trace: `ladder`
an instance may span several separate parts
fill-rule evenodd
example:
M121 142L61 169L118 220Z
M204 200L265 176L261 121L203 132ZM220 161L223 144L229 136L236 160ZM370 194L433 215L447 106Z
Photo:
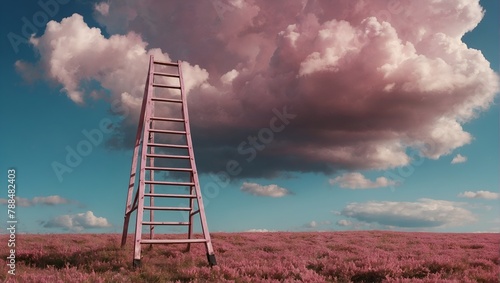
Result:
M207 224L196 167L191 136L186 98L181 68L181 61L174 62L159 62L151 55L135 143L128 189L121 246L125 246L131 213L137 210L136 217L133 264L135 268L141 265L141 244L179 244L187 244L188 252L192 243L201 243L205 244L209 266L217 265ZM177 226L188 226L187 239L157 239L155 233L155 227L160 225ZM193 234L193 220L196 215L200 216L202 238L195 238ZM181 213L184 221L155 221L155 212L170 220ZM149 227L149 237L143 238L143 227ZM149 211L149 219L144 219L145 210ZM137 189L133 199L134 192L138 173ZM175 201L177 205L171 206Z

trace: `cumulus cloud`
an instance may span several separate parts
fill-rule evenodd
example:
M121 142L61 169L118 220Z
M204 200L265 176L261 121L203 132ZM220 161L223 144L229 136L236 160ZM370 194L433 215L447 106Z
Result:
M479 191L474 192L472 191L466 191L458 195L459 197L468 198L474 198L487 199L491 200L500 199L500 194L494 192L481 190Z
M257 196L275 197L276 198L283 197L290 194L290 191L289 191L285 188L280 187L274 184L268 185L263 186L256 183L252 183L244 182L241 187L241 191Z
M339 226L343 226L345 227L347 226L351 226L352 224L352 222L348 220L343 219L336 222L338 223L335 223Z
M460 155L462 154L458 154L452 159L451 164L463 163L467 161L467 157L465 156Z
M356 189L370 189L375 188L392 186L397 185L397 181L390 180L384 177L379 177L374 181L368 180L363 174L356 172L351 173L346 173L333 179L330 179L329 182L332 186L338 184L341 188Z
M96 217L92 211L88 211L84 213L62 215L58 216L46 222L43 226L47 228L62 228L65 230L80 232L86 229L103 228L110 227L111 225L106 218L102 217Z
M313 221L310 222L304 225L306 228L311 228L309 229L315 228L319 225L318 224L317 222L313 220Z
M41 59L29 69L27 62L17 62L19 71L25 73L38 68L45 70L48 79L60 84L65 94L76 103L84 104L91 92L88 82L96 82L109 92L110 100L117 101L130 111L129 115L116 111L118 115L126 116L113 143L117 147L130 145L133 141L146 72L148 55L153 54L163 60L180 59L185 61L189 92L188 101L200 172L221 172L230 160L236 160L246 167L239 176L271 177L284 172L321 172L330 174L340 170L388 169L409 164L408 148L413 148L427 158L437 159L472 141L472 136L463 129L462 125L490 106L498 89L498 78L480 51L469 48L462 42L462 36L476 26L484 15L478 0L456 1L400 1L395 6L384 0L362 1L284 1L245 0L225 2L225 9L215 9L211 1L155 2L154 1L108 1L96 6L96 18L113 36L105 38L98 29L88 27L78 14L59 22L50 22L43 36L31 40ZM270 125L274 110L285 107L297 117L282 130L275 132L271 143L265 145L257 133ZM250 138L255 138L256 146L242 145ZM249 152L258 152L257 158L250 158Z
M359 221L370 223L377 223L383 225L408 228L428 228L448 226L459 226L477 220L470 211L461 207L461 204L449 201L428 199L420 199L415 202L372 201L363 203L350 203L341 211L341 215L353 218Z
M47 205L51 206L55 205L71 203L70 202L69 200L64 198L57 195L51 195L53 196L41 197L35 197L31 199L26 198L18 197L15 198L16 204L17 206L21 206L26 207L37 205L37 204L42 205ZM8 200L4 198L0 199L0 204L8 204Z

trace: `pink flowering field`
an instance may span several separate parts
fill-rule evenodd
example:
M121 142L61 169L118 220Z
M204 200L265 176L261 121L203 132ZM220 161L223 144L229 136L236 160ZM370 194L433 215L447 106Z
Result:
M481 282L499 282L499 264L500 234L419 233L376 231L354 232L314 232L310 233L284 232L256 233L212 233L213 243L219 265L211 268L207 265L203 244L193 244L190 253L184 252L185 245L155 245L151 251L144 245L142 266L139 270L132 267L132 235L128 240L126 248L119 248L120 234L64 234L18 235L16 276L7 274L8 268L6 264L7 250L1 249L0 281L5 282L290 282ZM2 240L6 242L6 236L2 235ZM172 234L173 239L180 237Z

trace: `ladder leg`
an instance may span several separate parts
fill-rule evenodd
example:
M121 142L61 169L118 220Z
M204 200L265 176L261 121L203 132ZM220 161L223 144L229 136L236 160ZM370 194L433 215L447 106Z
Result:
M130 218L130 214L126 214L124 218L124 222L122 235L121 246L123 248L125 246L127 238L128 232L128 227Z
M192 197L189 201L190 203L189 220L188 233L188 239L192 239L193 231L193 220L194 214L193 216L194 208L194 200ZM190 186L190 194L191 196L194 192L193 186ZM188 243L187 246L187 251L190 251L191 243ZM191 175L191 182L193 182L193 178Z
M216 265L216 259L211 240L211 237L208 230L208 226L206 222L204 207L202 200L201 193L198 182L197 181L195 187L196 191L197 199L200 219L203 235L206 240L205 247L206 247L207 257L209 264L212 266Z
M148 92L149 78L151 74L151 63L153 59L150 57L150 62L149 71L145 86L139 121L136 136L134 149L130 175L128 191L125 210L124 225L123 229L121 246L123 247L126 243L127 236L128 232L128 227L130 216L131 211L132 213L132 199L133 191L135 186L135 182L137 169L137 164L139 151L141 144L141 138L144 125L144 115L146 111Z
M131 168L127 198L126 203L124 222L123 229L121 246L123 247L126 243L127 236L128 232L128 227L130 216L132 212L133 203L132 202L132 198L135 185L136 174L137 170L137 164L139 151L141 142L140 141L141 135L140 137L141 132L139 129L137 132L134 150ZM143 123L139 122L139 126L141 129Z

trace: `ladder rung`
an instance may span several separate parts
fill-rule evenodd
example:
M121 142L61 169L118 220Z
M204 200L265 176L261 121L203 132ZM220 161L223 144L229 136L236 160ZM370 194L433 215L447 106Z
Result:
M146 170L150 170L167 171L177 171L190 172L194 171L190 168L182 168L164 167L150 167L149 166L145 167Z
M189 222L154 222L147 221L143 222L142 221L142 225L189 225Z
M145 206L144 209L147 210L161 210L178 211L189 211L192 209L188 207L157 207Z
M177 89L181 89L181 87L179 86L164 85L162 84L153 83L152 86L155 87L166 88Z
M190 148L186 145L182 145L170 144L164 144L152 143L148 143L147 146L160 147L175 148L186 149Z
M168 118L156 117L152 117L149 119L158 121L175 122L183 122L186 120L179 118Z
M146 184L151 184L164 185L181 186L193 186L196 185L192 182L173 182L155 181L145 181Z
M150 197L159 197L176 198L196 198L196 195L190 195L172 194L162 194L150 193L146 193L143 195Z
M179 74L166 73L160 72L154 72L154 75L169 77L174 77L178 78L180 77Z
M141 242L141 244L175 244L194 243L204 243L208 241L205 239L142 239Z
M187 159L191 158L189 156L177 155L171 155L153 154L146 154L146 157L161 158L181 159Z
M169 62L165 62L155 61L152 63L156 64L170 66L178 66L178 63Z
M166 130L151 129L148 131L156 133L173 134L186 134L186 131L182 131Z
M150 98L153 100L151 101L167 102L178 103L182 103L183 101L179 99L174 99L158 98Z

